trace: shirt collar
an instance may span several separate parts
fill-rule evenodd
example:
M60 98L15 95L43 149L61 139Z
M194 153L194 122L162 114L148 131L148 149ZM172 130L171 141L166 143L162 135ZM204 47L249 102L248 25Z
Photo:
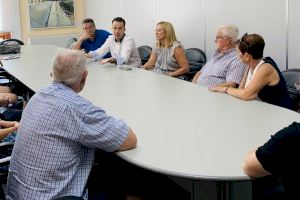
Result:
M124 33L123 37L121 38L119 42L121 43L124 38L126 34ZM115 37L115 42L118 42L116 39Z

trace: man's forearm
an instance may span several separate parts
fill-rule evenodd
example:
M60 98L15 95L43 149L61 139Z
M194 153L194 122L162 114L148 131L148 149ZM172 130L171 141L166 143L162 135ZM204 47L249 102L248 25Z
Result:
M81 46L83 41L82 39L78 39L80 40L76 41L72 47L72 49L74 49L81 50Z
M216 86L228 87L231 87L236 88L237 86L237 84L233 82L224 82L226 83L222 83Z

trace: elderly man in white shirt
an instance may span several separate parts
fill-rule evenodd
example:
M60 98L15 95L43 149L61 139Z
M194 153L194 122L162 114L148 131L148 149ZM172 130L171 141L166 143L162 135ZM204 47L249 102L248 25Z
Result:
M109 36L108 38L102 46L98 49L94 51L90 51L87 55L89 57L93 58L94 60L98 60L104 56L109 52L110 52L112 57L105 59L104 59L100 61L101 64L108 63L114 63L118 65L126 64L135 67L140 67L141 65L141 60L133 38L125 34L125 21L122 17L117 17L113 19L112 23L112 27L113 35Z

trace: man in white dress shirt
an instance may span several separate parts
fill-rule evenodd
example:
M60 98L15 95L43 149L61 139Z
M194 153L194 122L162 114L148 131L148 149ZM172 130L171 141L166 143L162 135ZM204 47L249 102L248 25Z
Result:
M101 64L108 63L108 62L117 64L118 65L126 64L135 67L140 67L141 65L141 60L133 38L125 34L125 21L122 17L117 17L112 20L112 29L113 35L109 36L108 38L102 46L98 49L94 51L90 51L87 56L90 57L94 58L94 60L98 60L102 58L109 52L111 53L111 57L100 61Z

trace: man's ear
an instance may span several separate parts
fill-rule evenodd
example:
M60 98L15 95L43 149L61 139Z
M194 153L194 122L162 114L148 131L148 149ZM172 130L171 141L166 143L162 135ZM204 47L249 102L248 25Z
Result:
M85 70L82 75L82 79L81 83L85 83L88 73L88 72L89 71Z
M228 45L230 45L232 41L233 40L229 37L227 37Z
M52 71L51 73L50 71L50 76L53 77Z
M244 56L245 54L245 58L247 61L252 57L249 53L245 52Z

